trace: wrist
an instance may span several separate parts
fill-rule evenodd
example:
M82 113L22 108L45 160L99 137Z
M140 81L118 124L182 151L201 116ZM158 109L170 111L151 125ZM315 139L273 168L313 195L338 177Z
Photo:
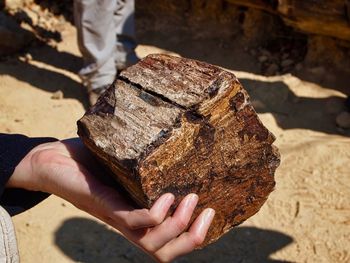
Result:
M30 156L34 149L40 149L39 146L49 142L54 142L58 140L54 138L44 137L40 137L30 138L26 136L18 134L4 134L0 133L0 149L2 149L0 156L0 173L1 185L8 187L24 188L25 189L36 190L37 185L32 183L32 182L38 178L32 176Z
M45 160L44 156L45 154L43 148L50 143L46 143L37 146L32 149L18 164L15 168L13 173L9 179L6 185L7 188L19 188L31 191L45 191L42 182L42 175L40 167L46 166L45 165L46 158Z
M13 173L7 182L6 187L9 188L20 188L28 190L36 191L35 187L33 186L36 184L32 183L32 179L33 181L31 162L31 153L28 153L18 164L15 168L14 172Z

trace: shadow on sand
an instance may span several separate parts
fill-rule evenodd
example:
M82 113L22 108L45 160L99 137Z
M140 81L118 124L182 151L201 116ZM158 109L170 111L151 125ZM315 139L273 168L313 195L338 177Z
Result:
M48 92L55 92L59 90L63 92L65 98L73 98L79 100L86 109L88 107L87 94L82 84L63 74L33 65L25 62L16 57L15 59L11 59L5 62L7 63L0 62L0 75L9 75L21 81L26 82L37 88L41 89ZM77 72L81 64L81 58L66 52L61 52L47 45L34 49L31 53L34 60L42 62L55 67L73 72Z
M280 81L274 82L266 82L247 79L240 79L240 81L247 90L253 103L255 110L259 113L271 113L274 117L279 127L285 130L292 129L304 129L317 131L332 134L340 134L344 136L350 136L350 132L346 131L340 131L337 127L335 123L336 114L345 109L344 98L336 96L321 98L299 97L284 83ZM331 110L337 111L332 114ZM339 109L332 109L332 107L336 107Z
M102 224L89 219L76 217L65 221L55 233L55 244L69 257L76 262L84 262L88 263L97 262L154 262L146 254L127 241L127 240ZM249 227L237 227L228 233L218 241L201 250L192 253L175 261L178 262L279 262L283 262L276 260L270 259L270 255L292 243L293 238L280 232Z
M18 10L13 14L8 13L7 11L1 10L3 14L19 24L25 24L33 30L22 29L26 35L21 36L29 38L27 46L23 46L21 52L28 52L34 61L42 62L57 69L61 69L75 73L82 67L82 59L76 55L56 49L47 43L51 41L58 42L62 41L62 33L55 30L50 31L38 25L34 25L32 20L25 10ZM14 54L10 57L2 57L0 61L0 75L9 75L21 81L26 82L37 88L50 92L54 92L60 90L64 93L64 98L73 98L81 101L85 109L88 105L86 91L80 83L69 77L64 74L45 68L39 67L20 59L20 54ZM51 7L56 6L55 10L62 11L62 3L50 3L47 1L38 1L43 8L51 9Z
M340 97L320 98L297 97L283 82L266 82L240 79L244 86L249 92L252 99L262 102L255 107L258 113L271 112L282 129L307 129L332 134L350 135L350 131L339 131L335 124L336 114L328 114L327 109L327 102L338 101L341 105L345 99ZM151 28L145 28L140 23L146 19L140 19L136 26L140 26L138 30L139 43L156 47L178 53L183 56L204 61L224 67L231 70L236 70L259 74L260 67L255 58L246 52L244 44L240 41L241 35L219 37L220 30L212 37L201 38L194 34L189 29L187 33L176 34L176 28L169 28L169 32L165 31L159 32ZM29 64L18 59L11 62L0 63L0 74L9 75L43 90L53 92L60 90L64 93L64 98L74 98L82 102L85 108L88 107L86 91L77 81L63 74ZM44 44L39 48L31 48L30 52L34 60L43 62L51 66L76 73L82 65L81 58L69 53L60 51ZM350 94L349 86L350 80L349 75L343 76L332 76L328 71L323 79L318 76L319 72L309 73L306 68L301 78L317 83L322 86ZM159 19L159 22L165 23L168 21Z

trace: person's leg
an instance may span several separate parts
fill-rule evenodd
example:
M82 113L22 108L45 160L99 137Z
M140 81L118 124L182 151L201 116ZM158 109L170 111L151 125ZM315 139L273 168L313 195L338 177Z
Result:
M16 237L12 221L10 216L4 208L0 206L0 262L11 263L16 263L20 262L19 259L19 255L17 245Z
M135 13L135 5L134 0L117 0L117 7L114 14L114 19L116 27L116 36L117 42L115 48L116 48L115 57L115 63L118 70L121 70L131 65L136 63L139 59L135 53L135 49L137 45L135 35L135 26L134 21Z
M78 44L84 60L84 66L79 73L83 81L83 84L88 88L89 92L93 91L110 84L114 81L116 74L116 69L114 60L114 56L116 41L116 28L114 22L114 11L116 7L117 0L101 0L97 1L93 0L74 0L74 13L75 21L78 33Z

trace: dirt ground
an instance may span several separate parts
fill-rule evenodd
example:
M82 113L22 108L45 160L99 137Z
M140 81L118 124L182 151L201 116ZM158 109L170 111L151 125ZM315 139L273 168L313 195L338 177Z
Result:
M208 42L173 39L162 41L151 35L142 35L137 52L140 58L150 53L164 52L195 58L217 64L233 71L248 90L263 122L277 136L276 144L280 149L282 160L276 174L276 188L260 212L227 234L215 244L177 260L179 262L350 262L350 132L336 128L335 116L344 109L342 105L345 95L339 91L336 77L325 74L329 70L319 67L302 69L302 74L287 74L271 77L266 77L258 74L259 70L255 58L241 48L228 48L223 45L217 47L217 41ZM56 48L46 46L29 49L30 56L13 57L0 62L0 132L11 133L21 133L31 136L52 136L62 139L76 136L76 120L82 116L87 105L87 98L76 73L81 63L76 41L76 32L72 26L67 25L62 32L63 41ZM33 209L14 217L22 263L55 262L152 262L145 255L101 222L78 210L64 200L52 196ZM52 95L60 89L65 97L59 100ZM350 85L348 79L340 85Z

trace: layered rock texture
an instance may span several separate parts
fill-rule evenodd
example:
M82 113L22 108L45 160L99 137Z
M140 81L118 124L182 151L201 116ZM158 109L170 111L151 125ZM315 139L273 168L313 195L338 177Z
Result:
M195 217L203 208L210 207L216 210L216 215L212 226L209 231L205 244L213 242L229 230L257 212L275 186L274 173L279 163L279 155L277 150L272 144L275 138L262 124L249 101L249 96L237 79L233 74L215 66L198 61L166 55L149 55L137 64L122 72L116 81L99 99L96 105L89 109L82 119L78 121L78 134L86 145L112 173L114 178L124 187L134 201L140 206L149 208L163 193L172 192L176 197L175 207L182 198L190 193L198 193L199 203L195 212Z

